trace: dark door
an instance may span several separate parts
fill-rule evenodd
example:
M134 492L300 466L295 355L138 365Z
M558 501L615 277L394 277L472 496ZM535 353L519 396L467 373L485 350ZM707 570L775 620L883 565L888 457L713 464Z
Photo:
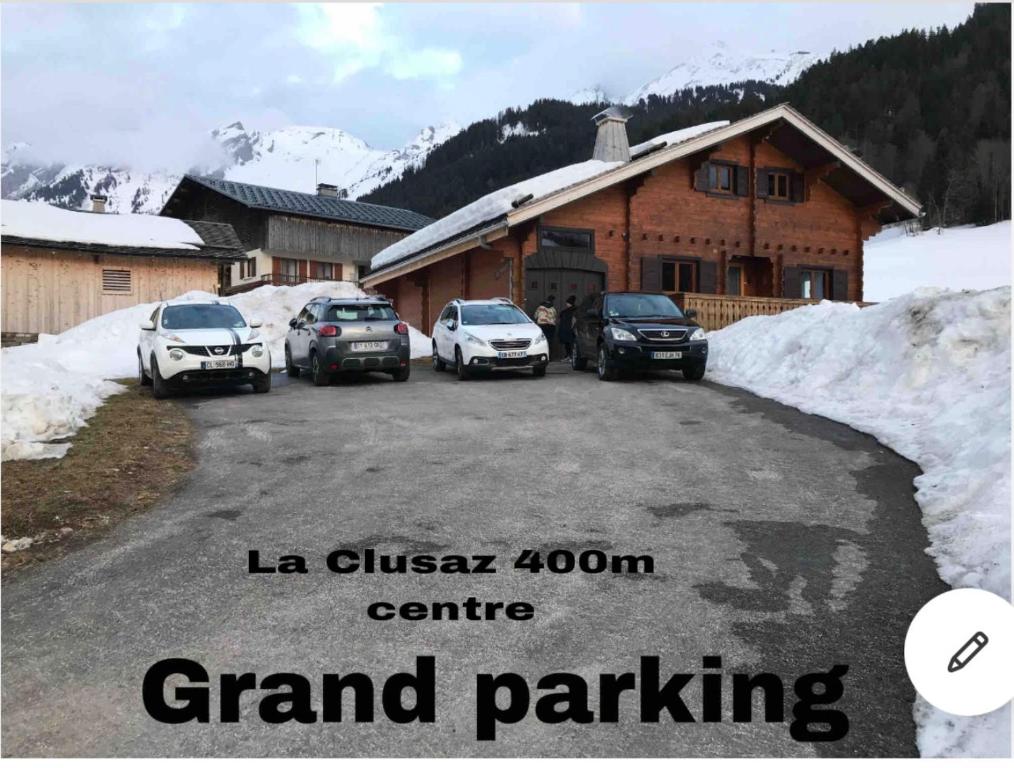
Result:
M548 295L555 296L554 305L558 312L562 309L568 296L576 296L578 305L588 296L604 290L604 274L582 270L530 269L526 271L526 285L525 308L530 316L534 313L535 309Z

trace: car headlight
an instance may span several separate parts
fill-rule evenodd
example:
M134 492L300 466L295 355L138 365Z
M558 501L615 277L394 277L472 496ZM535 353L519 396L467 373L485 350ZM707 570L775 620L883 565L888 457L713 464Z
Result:
M174 348L169 351L169 356L172 360L177 361L182 360L184 356L183 350L176 348Z
M689 341L702 341L706 339L706 335L703 328L697 327L692 333L689 338Z
M260 338L260 333L257 329L253 329L248 337L247 341L249 342L254 340Z
M257 358L262 357L264 353L264 349L262 345L258 344L253 346L250 350L252 356Z
M530 343L531 347L547 341L544 333L540 330L536 336L531 339Z
M483 340L470 334L466 333L464 334L465 340L469 343L474 344L480 346L486 346L486 342Z
M161 336L166 339L178 343L184 343L184 340L175 334L162 332Z
M635 335L628 330L614 326L610 328L610 333L613 339L617 341L636 341Z

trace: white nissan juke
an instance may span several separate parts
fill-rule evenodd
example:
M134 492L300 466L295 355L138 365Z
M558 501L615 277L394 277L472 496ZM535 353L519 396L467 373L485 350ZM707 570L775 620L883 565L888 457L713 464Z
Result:
M140 335L137 349L139 382L143 385L152 385L155 398L162 399L184 388L225 384L252 384L256 393L269 392L271 383L271 368L270 353L258 330L262 323L256 320L246 321L235 307L215 301L207 302L174 301L161 303L148 319L140 324Z

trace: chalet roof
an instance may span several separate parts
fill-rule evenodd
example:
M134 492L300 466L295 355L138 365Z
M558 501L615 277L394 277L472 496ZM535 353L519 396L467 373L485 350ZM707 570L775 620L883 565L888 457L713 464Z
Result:
M245 249L231 225L217 222L189 221L145 214L117 214L67 210L41 202L3 201L0 234L3 243L52 249L73 250L122 255L168 257L231 261L246 258Z
M163 213L167 213L179 190L187 183L193 183L214 191L244 205L249 208L396 230L414 232L432 223L433 219L410 210L366 203L319 195L232 181L211 177L186 174L163 208Z
M380 251L372 260L373 273L364 281L370 286L410 268L415 262L432 262L504 235L510 226L539 217L551 210L672 161L705 151L734 137L763 129L766 140L807 168L823 167L823 180L858 205L872 205L885 200L882 215L896 219L920 215L919 203L786 103L735 122L722 121L681 129L631 147L631 160L624 162L587 161L564 167L493 192Z

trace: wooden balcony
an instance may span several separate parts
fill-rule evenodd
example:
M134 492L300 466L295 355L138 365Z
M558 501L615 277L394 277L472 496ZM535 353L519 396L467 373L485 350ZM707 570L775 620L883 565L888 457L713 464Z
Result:
M682 310L696 310L698 322L707 330L718 330L747 317L759 315L773 315L807 305L820 303L819 299L795 299L768 297L742 296L707 294L697 293L669 292L667 293ZM856 302L860 306L870 306L867 302Z

